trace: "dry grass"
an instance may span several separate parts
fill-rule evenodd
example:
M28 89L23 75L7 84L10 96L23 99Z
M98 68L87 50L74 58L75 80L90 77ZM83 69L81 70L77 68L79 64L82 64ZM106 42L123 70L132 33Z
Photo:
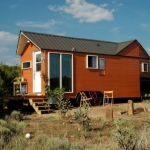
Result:
M108 122L105 117L105 112L106 108L111 107L113 108L113 120L126 120L134 122L136 125L138 130L143 130L143 127L142 129L144 123L150 123L150 111L146 111L135 114L132 116L128 116L126 112L122 115L120 115L120 112L124 112L127 111L127 104L116 104L112 106L108 105L104 106L98 106L90 107L89 112L89 116L91 119L90 130L88 131L83 131L81 127L77 124L73 118L74 114L74 112L78 111L78 108L72 108L74 109L68 111L67 116L63 119L59 114L57 110L56 109L53 113L47 114L39 115L34 112L30 114L25 114L23 118L25 118L23 120L26 124L25 132L22 134L29 133L31 134L30 145L31 143L34 145L36 138L40 135L44 137L45 136L50 139L58 137L61 138L66 138L69 142L70 143L78 143L78 145L83 145L84 149L99 150L99 148L104 149L115 149L113 150L117 149L117 145L112 139L111 135L111 131L115 129L114 122ZM140 107L145 109L150 110L150 103L134 103L134 107L135 109ZM41 148L40 146L41 142L37 143L36 142L37 148L39 143L39 149ZM25 136L24 134L23 137Z

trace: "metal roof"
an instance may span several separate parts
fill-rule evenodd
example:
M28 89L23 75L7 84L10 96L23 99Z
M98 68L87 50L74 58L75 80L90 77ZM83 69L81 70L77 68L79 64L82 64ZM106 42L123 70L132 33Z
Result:
M18 40L17 53L17 54L21 54L23 50L23 47L25 47L27 41L29 40L34 44L40 49L49 50L56 50L69 51L73 51L86 53L101 54L115 55L118 53L133 42L134 40L123 42L121 43L104 41L88 39L77 38L71 37L62 36L56 35L39 33L24 31L20 31L20 35Z

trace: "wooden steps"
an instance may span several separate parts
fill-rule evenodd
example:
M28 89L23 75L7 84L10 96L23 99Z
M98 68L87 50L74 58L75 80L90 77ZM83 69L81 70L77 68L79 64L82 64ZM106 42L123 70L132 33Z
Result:
M50 113L50 107L48 103L46 102L44 98L30 98L29 101L30 104L34 109L37 113L38 114L46 114Z

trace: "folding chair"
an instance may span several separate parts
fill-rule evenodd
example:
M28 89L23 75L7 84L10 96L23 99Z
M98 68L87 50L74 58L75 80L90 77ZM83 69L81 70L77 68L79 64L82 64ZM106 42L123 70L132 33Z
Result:
M108 104L109 103L109 99L111 99L111 106L114 102L113 91L104 91L103 102L103 106L107 103Z
M89 105L91 105L90 100L92 100L92 98L87 98L86 94L84 92L80 92L81 97L80 102L80 108L84 102L85 103Z

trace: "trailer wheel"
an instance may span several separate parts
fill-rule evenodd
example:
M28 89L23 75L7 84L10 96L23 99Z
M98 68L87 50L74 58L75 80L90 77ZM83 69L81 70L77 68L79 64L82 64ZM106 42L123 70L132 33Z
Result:
M102 105L103 103L103 93L99 91L95 91L97 95L97 98L96 105ZM79 106L80 106L80 101L81 97L80 92L78 92L75 99L76 99L76 105ZM84 93L88 96L86 97L90 97L89 94L89 92L88 91L84 91ZM91 104L94 105L94 103L92 100Z
M100 105L104 104L103 103L103 93L99 91L96 91L97 96L98 100L97 104Z
M80 93L77 93L75 100L76 102L75 104L78 108L80 105L80 101L81 97Z

